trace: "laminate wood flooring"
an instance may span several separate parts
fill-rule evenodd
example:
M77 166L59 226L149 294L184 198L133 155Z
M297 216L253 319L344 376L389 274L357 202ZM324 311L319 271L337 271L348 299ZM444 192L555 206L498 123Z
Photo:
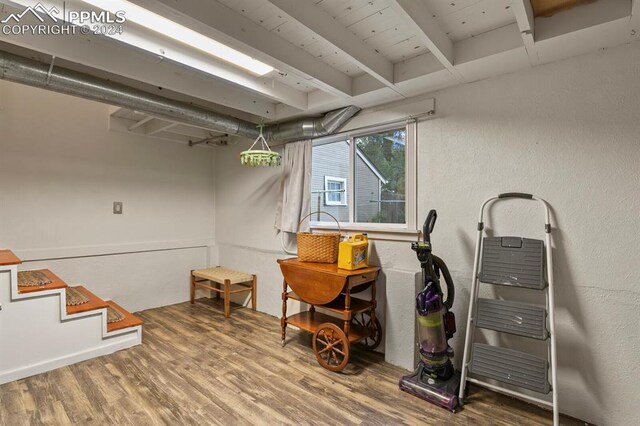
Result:
M333 373L319 367L311 350L309 334L288 328L286 347L281 347L279 318L241 308L233 309L229 319L225 321L222 302L214 299L199 299L195 305L184 303L148 310L137 314L144 322L143 345L0 386L0 425L104 425L108 424L127 425L277 425L348 425L355 424L378 425L532 425L551 424L551 413L531 405L472 385L468 402L461 412L454 414L398 390L398 378L407 372L384 362L383 355L353 349L350 366L341 373ZM562 424L584 424L573 419L563 418Z

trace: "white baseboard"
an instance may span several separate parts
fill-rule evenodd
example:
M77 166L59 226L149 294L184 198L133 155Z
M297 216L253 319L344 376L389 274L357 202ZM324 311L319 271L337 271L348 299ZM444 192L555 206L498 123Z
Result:
M6 383L21 379L45 372L100 356L106 355L141 344L142 342L142 331L140 326L130 331L130 333L105 340L103 345L83 351L70 354L64 356L11 370L5 371L0 371L0 385Z

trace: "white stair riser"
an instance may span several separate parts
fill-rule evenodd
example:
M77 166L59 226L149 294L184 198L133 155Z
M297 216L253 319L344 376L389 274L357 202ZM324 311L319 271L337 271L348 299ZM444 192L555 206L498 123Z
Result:
M106 309L97 310L71 316L66 315L66 293L64 289L22 294L17 294L17 266L0 267L0 330L0 384L26 377L140 344L142 337L141 326L133 327L107 333Z

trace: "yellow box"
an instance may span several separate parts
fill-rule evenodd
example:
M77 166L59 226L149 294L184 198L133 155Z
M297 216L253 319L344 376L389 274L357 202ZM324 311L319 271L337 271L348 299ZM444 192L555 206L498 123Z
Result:
M348 239L339 243L338 268L352 270L363 268L368 266L368 237L364 234L356 234L348 237Z

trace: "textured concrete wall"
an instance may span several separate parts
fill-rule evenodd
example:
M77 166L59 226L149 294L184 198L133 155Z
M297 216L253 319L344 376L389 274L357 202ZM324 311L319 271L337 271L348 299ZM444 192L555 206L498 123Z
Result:
M436 92L438 118L420 123L418 131L418 194L419 220L423 220L429 209L438 209L439 217L433 237L435 252L447 261L457 285L457 301L454 307L460 329L452 342L460 364L469 294L478 208L483 200L504 191L531 192L549 201L553 208L555 273L557 286L557 329L561 412L599 424L637 424L640 400L637 381L640 376L640 343L639 242L640 226L640 119L640 45L631 45ZM236 164L234 150L221 151L217 164L217 236L222 264L260 272L259 309L279 317L281 278L275 263L281 243L272 227L279 170L244 169ZM416 285L410 278L418 263L406 242L374 241L371 258L387 271L380 294L394 345L386 344L386 359L410 369L414 353L413 300ZM543 237L543 211L536 205L515 199L487 210L487 229L490 234ZM486 287L482 293L540 302L540 295ZM485 339L508 346L522 347L520 340L486 335ZM421 112L420 102L411 101L396 107L405 114ZM544 349L530 344L528 348L535 352Z
M457 313L460 319L466 314L475 235L474 228L480 203L488 197L504 191L530 192L547 200L553 208L555 270L560 403L563 412L599 424L637 424L640 418L634 407L640 404L637 379L640 375L640 335L637 330L640 323L640 245L638 238L640 231L640 122L638 114L640 110L640 46L636 44L445 90L436 94L439 118L419 125L419 160L425 159L426 165L419 173L419 209L421 217L430 208L438 208L439 221L433 238L436 250L459 278ZM496 205L487 212L487 232L497 235L521 235L543 238L543 210L531 202L516 200ZM487 339L509 346L522 347L519 340L487 335ZM503 297L520 297L517 292L488 288L487 293ZM461 329L453 343L460 355L463 335ZM529 291L526 300L537 299Z

